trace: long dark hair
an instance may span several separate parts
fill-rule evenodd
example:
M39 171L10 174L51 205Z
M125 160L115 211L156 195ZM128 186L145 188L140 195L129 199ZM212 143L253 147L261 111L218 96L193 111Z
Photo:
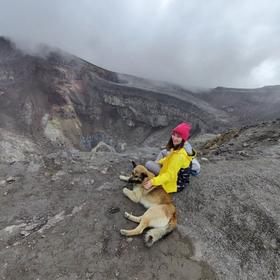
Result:
M183 139L182 142L180 144L176 145L173 144L172 138L171 136L167 144L166 145L166 149L169 150L173 149L175 150L179 150L184 147L185 142Z

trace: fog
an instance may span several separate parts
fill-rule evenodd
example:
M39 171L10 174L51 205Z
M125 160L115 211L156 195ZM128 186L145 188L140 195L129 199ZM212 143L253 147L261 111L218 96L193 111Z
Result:
M252 88L268 85L280 84L280 1L274 0L242 0L228 1L214 0L210 1L194 0L82 0L78 1L70 0L52 0L46 1L24 0L0 0L0 35L9 37L16 42L19 47L27 51L33 50L37 45L42 43L59 48L89 61L101 67L114 71L147 78L172 82L185 86L214 87L219 86Z

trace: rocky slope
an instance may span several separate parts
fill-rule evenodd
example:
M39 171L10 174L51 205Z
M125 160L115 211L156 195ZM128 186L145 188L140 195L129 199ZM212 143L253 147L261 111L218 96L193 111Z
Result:
M280 279L280 257L279 183L280 153L279 144L280 120L241 128L236 133L228 132L216 136L205 143L202 135L191 140L197 146L201 155L202 172L199 177L192 177L190 187L182 192L174 195L178 216L178 227L175 231L149 249L144 246L143 237L125 238L119 234L119 229L125 227L129 228L133 225L122 216L126 210L140 215L145 210L140 205L136 205L123 196L121 189L126 185L118 180L119 174L128 174L131 170L130 159L142 162L155 157L159 148L138 147L121 153L113 152L110 148L99 145L100 149L90 152L84 152L71 148L53 148L48 151L24 138L9 134L9 141L5 142L1 137L0 179L0 279L7 279L36 279L206 279Z
M100 68L68 54L58 51L50 51L43 57L37 57L24 54L5 38L0 38L0 110L1 114L0 123L1 127L7 129L24 133L28 131L36 140L40 137L46 137L52 141L64 144L73 145L78 148L92 148L101 140L118 148L118 143L138 144L144 141L148 136L165 128L169 129L182 119L192 122L194 128L192 132L197 133L202 130L218 129L220 125L227 125L226 114L219 111L193 97L186 90L184 98L169 95L160 87L151 88L147 87L142 88L131 85L121 75Z
M280 124L279 120L252 123L255 116L262 120L279 117L277 87L254 90L234 95L235 90L213 89L213 95L204 92L196 93L168 84L146 80L108 71L59 51L48 51L44 58L24 54L6 39L0 39L0 266L0 279L190 279L224 279L229 280L250 279L280 279L280 225L279 214ZM142 237L126 238L119 234L119 229L133 226L122 216L125 210L139 215L145 210L139 205L135 205L123 196L121 190L126 185L118 180L119 174L128 174L131 170L130 159L142 163L156 157L160 146L168 140L170 128L182 120L189 120L194 126L191 142L198 150L202 169L201 176L191 178L190 188L174 195L178 216L178 227L175 231L149 249L145 248ZM227 108L230 99L234 105L232 109ZM255 99L250 111L248 106Z
M115 73L101 68L59 50L44 49L41 57L28 55L17 49L15 45L1 36L0 41L0 126L4 128L33 136L33 141L39 138L45 138L54 142L88 150L95 146L100 140L118 149L122 146L145 142L158 143L152 139L158 138L181 120L187 120L193 124L193 135L202 132L216 132L234 126L248 123L256 118L262 120L279 117L279 87L275 87L252 90L243 90L219 88L206 92L195 93L177 86L161 82L150 81L127 75Z
M279 201L280 187L279 183L280 178L278 170L280 166L280 120L278 120L247 126L218 135L201 146L201 153L205 158L203 176L197 179L189 191L186 205L187 209L188 233L198 240L201 256L220 270L220 279L278 279L280 275L279 263L280 259L280 221L279 216L280 210Z
M241 89L218 87L209 91L201 92L197 94L200 98L206 101L214 107L227 113L234 118L238 118L238 123L247 124L251 124L255 122L274 119L279 118L280 114L280 85L274 86L268 86L260 88L254 89Z

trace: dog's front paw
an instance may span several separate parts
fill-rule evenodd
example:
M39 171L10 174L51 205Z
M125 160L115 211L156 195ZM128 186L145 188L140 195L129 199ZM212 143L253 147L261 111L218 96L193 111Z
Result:
M121 175L120 174L119 179L123 181L128 182L129 178L128 176Z
M131 191L127 188L123 188L123 190L122 190L124 195L128 196L128 193Z

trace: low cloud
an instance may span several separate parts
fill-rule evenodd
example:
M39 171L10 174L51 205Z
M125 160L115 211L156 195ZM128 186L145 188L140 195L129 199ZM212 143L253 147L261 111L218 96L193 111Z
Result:
M118 72L130 74L147 78L172 82L188 87L192 86L211 87L221 86L236 87L260 87L266 85L280 84L280 22L279 18L280 2L276 0L242 0L230 1L215 0L211 1L193 0L188 1L182 0L104 0L83 0L79 1L69 0L54 0L46 1L24 0L0 0L0 34L11 38L24 49L31 49L41 43L60 48L104 68Z

